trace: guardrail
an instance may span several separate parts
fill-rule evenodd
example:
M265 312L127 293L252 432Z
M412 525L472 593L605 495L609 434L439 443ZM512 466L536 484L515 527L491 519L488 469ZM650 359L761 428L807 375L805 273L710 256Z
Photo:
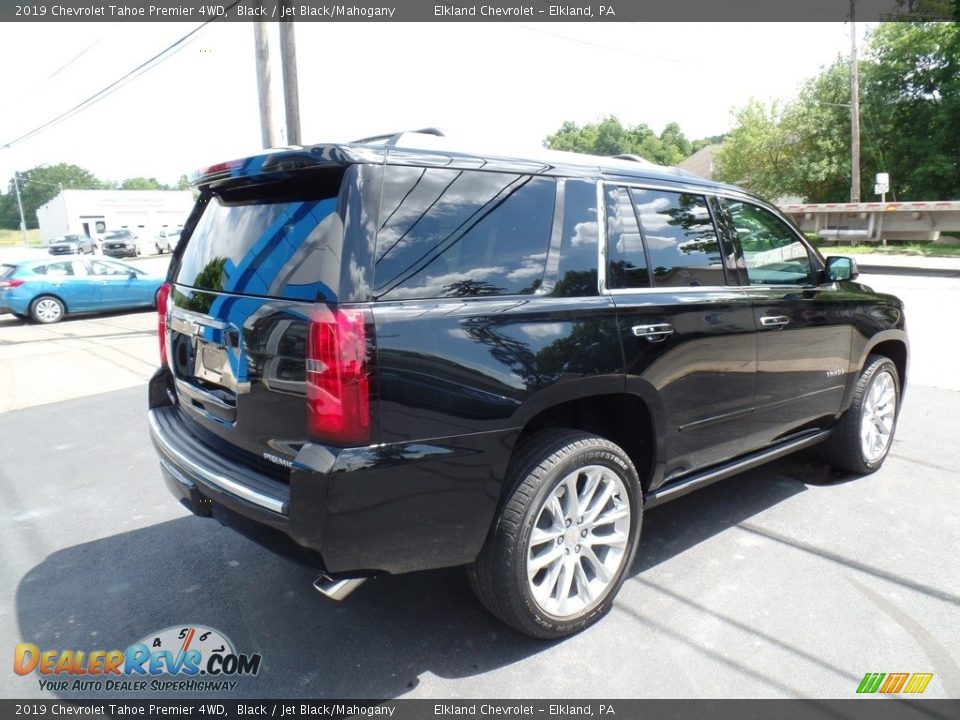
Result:
M793 219L804 232L813 233L822 238L849 242L854 246L859 242L880 242L884 244L886 240L907 240L934 241L939 239L942 233L955 233L960 235L960 201L917 201L911 202L830 203L824 204L786 204L778 207Z

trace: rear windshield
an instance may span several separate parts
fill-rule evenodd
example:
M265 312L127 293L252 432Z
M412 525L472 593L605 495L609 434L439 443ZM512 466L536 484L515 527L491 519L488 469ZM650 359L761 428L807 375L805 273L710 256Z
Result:
M334 299L330 289L340 274L339 251L343 222L337 210L339 192L343 171L338 169L295 185L274 185L212 196L182 254L176 274L176 283L199 289L241 294L310 301Z
M4 279L9 277L13 275L16 270L16 266L4 264L0 266L0 279Z

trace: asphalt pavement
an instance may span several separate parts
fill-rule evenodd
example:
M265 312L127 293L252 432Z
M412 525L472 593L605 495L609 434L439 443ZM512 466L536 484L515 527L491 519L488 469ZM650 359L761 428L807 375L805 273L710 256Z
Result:
M960 553L960 445L955 440L960 393L954 378L957 352L941 318L960 301L958 280L886 275L863 278L877 288L899 291L907 303L913 351L910 384L893 451L881 471L858 480L833 473L810 451L728 480L647 512L637 560L610 616L578 636L550 644L532 640L500 625L476 603L459 568L370 580L344 603L332 603L311 589L312 572L278 558L216 523L189 515L164 490L147 433L145 383L155 358L154 316L149 312L66 321L43 331L65 336L33 335L35 328L0 316L0 397L10 388L6 369L35 363L42 347L61 346L60 372L89 392L73 399L34 403L30 389L17 385L22 408L0 413L0 634L8 646L29 641L45 649L114 650L169 626L199 624L221 630L241 652L262 654L260 675L239 680L234 695L245 697L507 698L760 697L850 698L866 672L932 672L925 697L960 697ZM124 692L41 690L38 676L13 674L9 659L0 668L0 697L121 697ZM122 388L111 388L94 355L109 363L114 352L137 357ZM145 334L135 341L112 337L128 327Z

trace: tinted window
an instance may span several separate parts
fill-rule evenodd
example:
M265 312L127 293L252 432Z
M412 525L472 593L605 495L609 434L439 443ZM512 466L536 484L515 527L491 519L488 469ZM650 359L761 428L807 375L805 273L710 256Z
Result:
M295 186L257 187L247 188L211 198L185 248L176 275L176 282L200 289L310 301L334 298L330 286L340 276L340 246L343 224L337 211L337 202L342 171L327 172L301 180Z
M385 171L375 263L376 298L388 300L415 298L487 296L532 293L541 285L550 238L555 201L555 180L514 174L429 168L386 167Z
M74 275L73 261L60 262L37 266L32 269L34 273L39 274L61 276L70 276Z
M111 275L115 276L124 275L128 275L130 271L126 267L105 261L95 260L91 260L88 266L90 274L95 275Z
M655 190L633 189L632 193L653 271L654 284L659 287L698 286L724 285L723 258L714 226L704 196Z
M597 192L595 183L582 180L566 180L564 190L562 233L557 279L553 294L557 296L581 296L596 295L598 291L597 273L598 254Z
M810 281L812 268L807 248L784 222L768 211L760 207L737 201L723 200L723 204L730 216L736 240L741 244L750 284L805 284Z
M650 286L647 263L639 228L628 190L622 187L607 188L606 206L607 212L607 234L608 256L607 287L612 289L625 288L641 288Z
M0 265L0 279L7 278L13 275L17 268L13 265ZM36 268L34 271L36 272Z

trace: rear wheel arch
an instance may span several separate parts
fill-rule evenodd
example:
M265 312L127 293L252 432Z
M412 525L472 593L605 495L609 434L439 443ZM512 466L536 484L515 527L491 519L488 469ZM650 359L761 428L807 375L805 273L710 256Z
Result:
M636 468L642 487L645 491L654 479L657 461L663 455L658 430L662 413L645 398L631 393L621 392L617 393L605 393L564 400L543 408L527 419L514 444L511 461L521 446L534 434L549 428L563 428L590 433L606 439L621 447L628 455ZM503 487L501 497L505 496L512 488Z

